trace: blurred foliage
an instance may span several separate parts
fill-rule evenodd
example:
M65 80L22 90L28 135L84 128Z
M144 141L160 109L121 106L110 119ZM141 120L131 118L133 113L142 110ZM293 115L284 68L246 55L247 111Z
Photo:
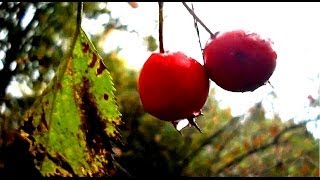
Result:
M182 136L174 129L171 123L159 120L144 112L139 97L137 89L137 81L139 72L126 67L124 61L117 56L118 50L105 54L102 47L96 46L101 39L108 41L108 36L113 28L126 29L118 19L111 18L104 25L105 30L102 34L89 36L96 47L110 72L116 90L115 95L124 124L119 126L123 144L119 144L112 148L117 165L116 176L163 176L319 176L319 143L307 130L304 122L297 124L292 121L282 121L276 113L272 119L266 118L262 103L258 103L248 112L244 112L242 116L232 117L230 109L221 109L214 97L215 93L213 89L203 109L204 116L198 117L197 122L204 132L200 134L195 128L186 128L182 130ZM51 80L57 67L66 51L73 32L76 7L76 3L66 2L55 3L33 2L14 3L10 2L0 2L0 33L7 30L7 36L1 39L0 51L4 51L3 68L0 72L1 84L0 102L5 104L0 116L1 132L1 145L12 145L0 153L0 171L13 175L19 172L28 175L34 175L38 172L32 167L24 165L32 163L27 157L28 145L15 143L11 130L20 127L21 117ZM17 79L20 84L25 84L35 92L32 94L24 93L22 97L16 98L4 93L4 91L13 78ZM84 3L85 17L94 19L101 13L111 14L104 2L99 3ZM34 18L26 28L21 27L22 10L29 7L36 7ZM144 39L150 51L157 49L154 37L148 37ZM11 72L10 63L17 61L17 67ZM39 71L39 77L31 78L34 71ZM32 48L24 48L29 44Z
M148 51L153 51L157 50L158 46L156 40L153 36L149 35L151 36L148 36L144 37L144 41L148 48Z

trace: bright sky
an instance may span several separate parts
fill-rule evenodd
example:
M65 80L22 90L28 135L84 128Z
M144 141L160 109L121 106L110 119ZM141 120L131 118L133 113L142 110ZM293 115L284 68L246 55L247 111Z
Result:
M320 71L320 55L319 50L320 34L320 26L318 22L320 15L320 3L279 3L259 2L255 3L235 2L195 2L194 7L197 15L212 32L242 29L257 33L266 38L270 38L274 43L274 47L278 56L276 69L270 80L278 99L273 99L269 93L273 90L270 85L262 86L253 92L241 93L235 93L226 91L217 86L212 81L211 85L216 91L216 97L222 107L231 107L232 114L236 116L244 113L257 102L263 100L267 112L272 110L278 112L284 121L293 118L297 121L315 117L320 113L320 108L306 109L308 103L307 96L318 97L320 77L316 79ZM127 3L110 2L107 7L111 9L113 17L120 17L121 22L128 25L129 30L135 30L139 34L120 31L114 31L103 45L107 52L119 46L124 49L119 53L127 62L128 66L139 70L150 54L143 43L142 37L152 35L158 38L158 2L139 2L139 7L135 9L130 7ZM203 64L202 57L192 17L180 2L164 2L164 44L165 50L174 51L181 51L194 58ZM96 28L100 20L94 22L84 21L85 29L91 32L101 32L102 29ZM320 138L320 123L309 123L307 127L314 133L315 137ZM201 40L203 46L209 38L209 34L199 25Z

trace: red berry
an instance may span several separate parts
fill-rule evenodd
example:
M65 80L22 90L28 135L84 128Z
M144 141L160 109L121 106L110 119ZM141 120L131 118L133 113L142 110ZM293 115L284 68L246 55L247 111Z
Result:
M153 53L147 60L141 70L138 82L138 88L141 101L145 111L161 120L172 121L187 118L191 118L200 113L201 109L205 103L208 95L209 87L209 78L204 68L200 63L180 52L174 52L172 53Z
M204 65L209 75L210 79L222 88L229 91L238 92L253 91L266 83L273 73L275 69L277 56L276 52L273 50L269 41L263 39L258 35L254 33L248 34L240 29L235 31L227 32L218 36L214 39L210 39L204 50Z

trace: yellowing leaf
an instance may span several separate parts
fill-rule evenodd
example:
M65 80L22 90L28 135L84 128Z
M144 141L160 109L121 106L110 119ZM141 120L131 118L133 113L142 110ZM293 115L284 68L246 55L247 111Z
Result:
M255 136L253 139L253 145L258 146L262 145L262 144L264 140L263 136L261 135L257 135L259 136Z
M310 166L308 163L304 163L302 167L300 169L301 174L304 175L310 175L311 172L310 169L311 171Z
M22 130L30 135L28 137L33 143L31 150L35 157L36 166L44 176L102 176L109 175L114 172L111 141L117 141L119 137L117 125L121 123L120 116L115 100L113 83L109 73L101 58L82 29L72 52L72 56L63 60L58 70L57 76L34 105L25 115L26 121Z
M251 144L247 141L249 140L244 140L243 143L243 145L246 151L250 150L251 148Z
M269 133L270 133L272 137L274 137L279 133L279 129L278 126L271 126L269 129Z

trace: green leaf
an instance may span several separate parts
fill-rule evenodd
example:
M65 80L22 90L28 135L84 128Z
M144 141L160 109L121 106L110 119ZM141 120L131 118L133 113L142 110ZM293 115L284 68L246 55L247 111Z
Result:
M29 134L29 138L33 143L30 150L35 157L35 162L37 167L44 176L107 176L114 172L114 167L112 161L112 141L119 141L119 133L117 127L121 122L117 104L114 95L115 90L112 79L101 58L88 38L82 28L72 52L72 56L63 60L53 81L44 92L42 96L38 98L33 107L27 111L25 118L26 121L22 130Z

